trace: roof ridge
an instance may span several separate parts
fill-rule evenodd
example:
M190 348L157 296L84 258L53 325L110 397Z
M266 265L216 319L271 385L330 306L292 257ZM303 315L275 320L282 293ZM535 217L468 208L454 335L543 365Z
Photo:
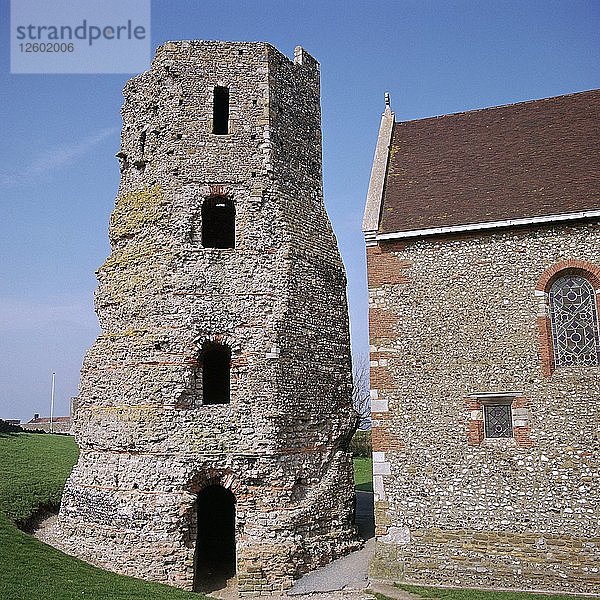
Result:
M600 92L600 88L592 88L592 89L547 97L527 100L503 104L465 110L419 118L395 121L395 125L414 122L438 119L455 116L464 115L486 111L490 111L507 108L546 102L596 92Z

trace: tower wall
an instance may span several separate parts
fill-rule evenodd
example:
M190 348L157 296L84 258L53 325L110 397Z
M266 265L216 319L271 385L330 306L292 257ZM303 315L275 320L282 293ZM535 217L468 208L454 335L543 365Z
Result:
M66 550L118 572L190 588L193 584L197 494L209 484L227 486L236 498L236 543L238 584L241 593L269 592L289 587L293 578L353 549L351 455L344 449L352 429L350 357L344 270L323 204L318 62L298 47L294 63L265 43L171 42L159 48L150 70L126 84L120 159L121 183L109 230L112 253L99 270L95 305L103 331L85 357L74 425L82 454L65 488L59 523ZM221 342L231 349L231 403L203 405L200 355L205 341ZM235 248L205 248L202 244L202 202L215 194L232 200L235 206ZM230 114L228 135L212 133L213 87L229 87Z

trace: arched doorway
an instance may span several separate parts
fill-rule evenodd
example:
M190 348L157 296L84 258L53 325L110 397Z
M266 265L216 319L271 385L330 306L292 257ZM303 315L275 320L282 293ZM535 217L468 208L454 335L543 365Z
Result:
M194 568L194 591L209 592L225 587L228 580L235 576L236 570L235 511L235 498L232 492L219 485L210 485L199 492L196 503L197 517L197 531Z

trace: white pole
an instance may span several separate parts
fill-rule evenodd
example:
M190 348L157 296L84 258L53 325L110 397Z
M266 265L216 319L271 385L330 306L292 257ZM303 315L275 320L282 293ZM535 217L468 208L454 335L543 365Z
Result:
M50 433L53 433L53 417L54 407L55 385L55 374L53 371L52 376L52 383L51 400L50 421Z

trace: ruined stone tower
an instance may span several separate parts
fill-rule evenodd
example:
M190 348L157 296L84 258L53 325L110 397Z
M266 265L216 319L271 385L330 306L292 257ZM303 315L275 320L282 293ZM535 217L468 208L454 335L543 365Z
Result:
M74 426L81 454L65 490L58 522L67 550L112 570L190 589L205 589L216 574L226 578L236 572L240 593L270 592L289 587L293 578L353 549L351 457L345 448L352 431L350 351L344 270L322 199L319 64L300 47L292 62L267 43L169 42L159 49L150 70L128 82L124 94L120 187L109 229L112 253L99 270L96 308L103 331L85 357Z

